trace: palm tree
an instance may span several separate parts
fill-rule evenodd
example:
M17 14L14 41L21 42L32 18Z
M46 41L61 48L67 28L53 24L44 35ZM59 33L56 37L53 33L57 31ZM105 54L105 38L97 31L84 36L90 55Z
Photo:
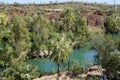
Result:
M70 36L68 33L72 32L70 31L74 32L75 30L75 25L74 27L76 19L76 18L75 14L71 8L69 8L64 11L63 12L60 17L61 17L62 22L63 24L62 25L64 32L65 30L67 34L67 38L71 37ZM68 70L69 72L70 64L69 66L70 62L68 60Z
M64 62L62 61L67 62L69 60L69 56L71 51L72 51L72 48L70 44L72 42L66 38L65 34L60 34L56 33L52 39L51 41L51 45L52 55L51 56L52 60L54 60L57 64L58 68L57 72L59 77L60 65L60 63Z

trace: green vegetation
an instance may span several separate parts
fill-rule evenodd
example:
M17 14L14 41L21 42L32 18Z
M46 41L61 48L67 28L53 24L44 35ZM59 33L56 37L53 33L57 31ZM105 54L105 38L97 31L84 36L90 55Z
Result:
M39 73L37 68L38 67L36 67L32 65L27 65L22 62L23 63L18 62L20 63L15 63L17 64L13 63L13 65L12 65L8 68L5 69L7 70L4 70L2 74L3 78L3 80L7 80L5 79L10 80L30 80L34 78L36 78L41 75Z
M120 65L119 62L120 64L120 53L118 48L116 48L120 45L118 44L115 45L115 43L113 39L112 39L110 35L105 36L107 35L98 35L100 36L96 35L98 36L94 38L92 42L94 47L98 52L98 55L96 56L98 61L98 63L102 65L102 67L106 69L106 73L105 73L108 77L110 79L115 79L119 80L120 77L117 75L119 75L120 67L119 69Z
M120 20L119 16L112 16L114 17L110 16L107 16L105 25L106 31L106 32L111 33L118 33L120 30Z
M69 69L69 55L72 51L72 47L73 49L77 44L77 47L75 48L83 47L85 43L87 43L89 38L88 37L88 31L86 27L86 20L85 20L81 18L77 18L73 12L73 10L71 9L66 9L61 15L61 22L63 23L59 23L53 22L47 19L42 15L40 15L33 17L27 16L23 17L23 15L13 15L13 17L9 20L5 17L6 15L5 14L1 14L1 23L0 28L1 32L0 41L1 46L0 53L1 53L0 60L0 68L2 69L2 73L1 73L3 77L8 77L10 80L15 79L19 76L19 79L29 79L36 77L37 77L37 73L31 77L32 72L34 69L30 67L27 67L32 71L25 71L23 67L30 66L22 62L32 58L40 58L41 56L41 52L44 52L44 57L49 57L57 63L58 67L58 74L59 72L59 67L60 63L64 61L68 62L68 71ZM29 74L29 78L28 77L27 75L26 77L20 76L24 74ZM10 74L8 73L13 72L13 74ZM84 42L82 42L82 39L84 39ZM18 66L24 66L22 67L16 67ZM36 68L35 72L37 70Z
M77 49L82 48L89 44L92 44L92 47L99 53L96 57L97 62L98 60L98 64L102 65L102 67L106 69L106 73L105 73L109 79L113 79L114 78L118 80L119 80L120 64L120 40L119 38L113 39L111 35L114 33L120 34L120 19L119 15L113 14L115 15L109 16L105 14L104 13L105 19L104 29L103 26L99 27L92 27L87 25L88 22L86 18L81 17L78 13L80 13L79 11L83 10L87 11L90 6L90 10L97 10L110 11L105 7L109 7L105 5L97 5L94 8L95 4L92 5L94 6L87 5L86 7L82 2L80 6L75 6L74 8L74 4L69 4L70 8L66 8L63 6L68 4L61 4L52 6L50 5L45 6L43 5L40 7L42 8L44 7L45 9L41 9L37 7L33 6L29 6L29 11L30 9L31 13L27 13L22 14L12 13L11 17L9 18L7 14L3 13L0 13L0 75L3 80L30 80L37 77L41 76L41 74L38 70L36 66L25 63L25 61L32 59L39 58L43 59L44 58L48 58L52 60L57 63L58 69L58 75L60 71L60 64L64 62L67 62L68 70L73 72L74 77L75 76L80 74L83 72L83 68L80 63L81 62L74 62L74 66L70 69L69 57L71 56L69 56L73 49ZM64 10L62 10L59 19L47 19L44 14L42 10L49 9L48 7L54 9L54 6L60 6L62 5ZM22 6L19 4L15 4L14 7L20 9L28 7L28 5ZM13 5L8 5L11 7L7 8L5 4L4 6L2 6L4 10L3 12L13 8ZM38 10L40 9L42 13L36 15L31 12L36 12L36 8Z
M0 55L0 68L2 72L0 72L1 76L4 80L8 79L9 80L22 80L20 79L25 80L32 80L30 79L35 78L39 76L39 74L37 68L33 66L26 64L23 62L25 59L27 55L27 54L30 50L31 45L29 33L27 28L25 27L27 27L22 17L15 16L14 18L8 21L8 19L6 22L2 22L6 20L6 17L2 17L2 19L0 27L0 37L1 35L0 40L1 48L0 53L1 57Z
M64 62L68 62L67 61L69 62L69 55L71 53L72 49L71 44L70 46L71 41L67 39L67 37L63 34L55 34L51 40L51 49L52 53L51 58L57 63L58 67L58 73L59 75L60 67L60 63Z

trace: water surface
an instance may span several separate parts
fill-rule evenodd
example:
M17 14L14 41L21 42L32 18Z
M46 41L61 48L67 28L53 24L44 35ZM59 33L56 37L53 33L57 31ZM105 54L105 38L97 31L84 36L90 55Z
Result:
M82 63L80 64L84 67L86 67L86 66L91 64L92 65L96 63L95 60L94 56L98 53L94 50L90 50L87 48L81 48L83 49L79 49L73 50L73 51L70 55L70 66L72 67L73 64L71 64L75 61L79 62L78 61ZM44 73L46 72L50 73L48 72L55 71L56 72L57 71L57 67L56 63L48 58L44 58L46 59L38 59L28 60L27 63L35 65L38 67L39 71ZM62 63L64 64L61 64L61 69L63 69L63 70L67 68L67 64L66 63Z

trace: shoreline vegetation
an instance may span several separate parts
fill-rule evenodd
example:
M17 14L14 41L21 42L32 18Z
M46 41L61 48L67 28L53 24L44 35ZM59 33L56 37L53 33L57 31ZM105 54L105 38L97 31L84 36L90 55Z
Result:
M45 75L40 78L32 79L35 80L86 80L84 79L89 80L89 79L94 77L98 80L101 80L103 73L101 72L105 72L105 69L100 69L102 68L98 65L95 65L91 67L84 70L83 71L82 73L75 76L74 75L73 73L68 71L62 72L60 72L60 74L59 78L57 74L49 75Z
M13 4L0 4L0 79L5 80L30 80L39 78L42 80L41 78L49 78L49 80L57 80L54 78L59 78L63 77L64 79L62 80L76 80L82 76L87 76L84 80L100 80L101 78L100 74L102 69L103 69L103 74L107 76L105 77L109 80L120 80L120 39L120 5L118 5L118 10L116 13L114 10L114 5L100 4L92 3L94 4L80 3L74 3L70 2L72 3L57 4L43 5L32 4L28 5L22 5L17 3ZM92 66L88 66L87 70L84 71L84 70L80 62L74 62L72 69L70 66L70 55L74 48L75 49L79 49L83 48L88 45L89 43L90 45L90 49L95 50L96 50L98 54L94 57L98 65ZM36 58L40 59L48 58L54 61L57 65L57 72L49 73L41 74L43 73L38 70L38 67L34 65L26 64L25 61L30 60ZM64 62L67 63L67 69L65 72L61 72L60 65L60 64ZM95 74L100 77L92 76L95 75ZM40 54L41 52L42 57L43 58L41 58ZM89 61L88 62L90 65Z

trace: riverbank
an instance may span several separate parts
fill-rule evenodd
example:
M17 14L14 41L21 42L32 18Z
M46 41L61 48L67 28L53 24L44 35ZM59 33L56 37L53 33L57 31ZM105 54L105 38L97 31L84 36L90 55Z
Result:
M102 69L101 66L97 65L95 65L85 70L84 71L82 74L78 74L77 76L73 76L72 72L66 71L64 72L60 72L60 74L59 78L57 74L51 75L46 75L40 78L32 79L35 80L82 80L86 79L86 80L90 78L94 78L99 80L100 78L101 80L102 72L106 70L104 69Z

